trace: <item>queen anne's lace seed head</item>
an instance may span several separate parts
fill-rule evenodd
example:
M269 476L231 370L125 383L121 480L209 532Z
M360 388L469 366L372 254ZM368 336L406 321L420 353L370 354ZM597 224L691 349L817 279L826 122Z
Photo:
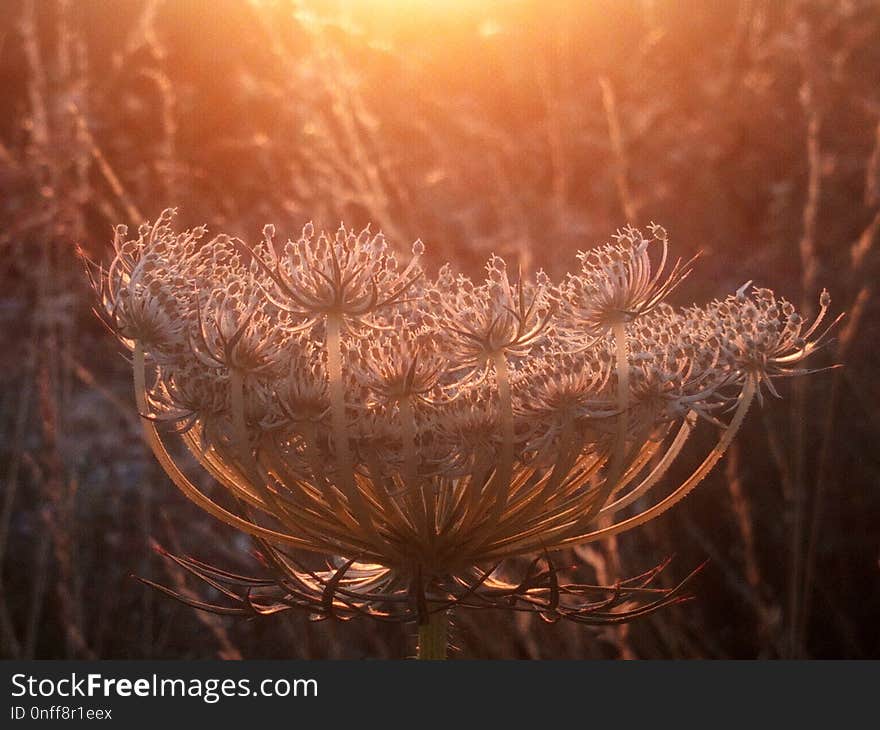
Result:
M145 224L140 227L137 239L127 239L128 227L121 225L117 226L113 243L116 256L105 274L102 269L93 283L99 291L103 319L129 348L135 339L149 346L157 358L166 359L180 352L185 343L186 335L187 298L184 294L187 263L205 232L202 226L175 236L169 227L174 211L166 210L154 225Z
M296 241L289 240L276 252L274 227L266 226L262 245L250 251L255 267L265 274L264 290L266 297L279 308L303 320L307 326L327 316L340 316L350 325L369 324L377 313L402 301L421 274L419 263L424 246L418 240L413 247L413 259L402 269L382 233L372 234L368 227L357 234L341 226L333 235L322 232L316 235L310 222Z
M452 275L451 268L447 265L442 268L438 277L427 290L425 300L436 327L441 348L455 361L456 367L464 370L482 367L494 356L501 354L507 357L525 358L547 332L553 310L552 288L542 273L535 284L520 279L514 283L510 281L505 262L499 256L492 256L486 266L487 278L483 284L475 285L468 277Z
M480 461L487 461L490 465L496 462L502 445L500 408L497 397L489 388L466 388L455 400L448 403L437 414L435 424L440 440L446 443L450 466L454 469L466 468Z
M597 344L593 351L573 354L550 354L533 358L517 372L514 382L516 397L516 411L525 420L536 425L557 428L567 421L575 423L611 417L614 410L609 383L611 371L611 357L599 355L603 344Z
M254 300L255 287L251 289L249 296L233 288L210 295L208 300L198 306L197 327L189 334L193 354L207 367L224 368L246 373L262 373L281 370L284 364L281 354L286 350L287 338L284 332L277 329L272 321Z
M374 336L360 339L351 344L348 356L351 369L368 393L367 406L392 404L404 398L411 398L422 401L430 401L440 396L438 384L445 362L438 352L436 333L407 323L403 316L398 315L392 319L389 330L378 332Z
M663 228L652 224L649 236L645 236L639 229L627 227L615 235L614 242L595 249L577 253L582 267L579 273L567 276L561 289L569 325L575 328L575 338L584 331L594 334L603 334L619 321L630 322L658 306L663 300L690 272L690 262L684 265L678 260L668 273L666 267L668 252L667 234ZM659 263L652 265L651 250L660 247Z
M555 606L555 615L581 616L585 605L552 596L553 582L506 581L481 572L505 558L586 542L643 524L689 492L721 456L762 387L776 393L774 379L808 372L799 365L823 339L816 335L830 302L823 291L818 317L808 326L790 303L766 289L745 287L705 306L676 310L662 300L689 274L689 265L666 266L668 237L655 225L647 235L628 227L609 244L579 255L580 269L556 286L543 271L531 280L511 276L502 258L490 258L485 281L477 284L444 265L432 281L422 275L420 241L404 266L382 234L340 228L331 235L306 226L297 238L281 244L272 225L254 247L223 234L206 240L204 227L175 234L171 210L152 225L142 225L136 238L117 228L114 262L96 278L104 320L133 352L138 399L149 441L161 463L184 492L215 516L255 536L279 580L280 594L259 585L241 597L248 611L296 605L324 614L361 612L406 616L427 600ZM156 426L179 432L198 460L243 507L238 516L198 490L173 463ZM668 496L649 507L651 495L700 419L712 422L719 443L689 479L665 488ZM301 570L284 546L329 555L327 571Z
M302 338L289 341L286 351L287 371L275 380L275 418L277 423L285 423L296 424L304 422L319 424L325 421L330 409L326 369L322 351L318 343Z
M703 335L710 339L706 346L718 347L720 362L738 378L754 377L774 395L779 396L773 383L774 378L803 374L811 371L795 367L820 346L828 330L820 334L816 334L825 318L831 298L824 289L820 296L820 307L816 318L808 325L790 302L777 298L771 290L764 288L755 288L748 293L750 283L743 286L736 294L710 304L705 309L692 311L694 330L702 329Z
M229 392L227 380L216 377L214 372L206 370L196 363L186 363L178 366L170 365L160 367L156 387L152 394L153 405L158 419L178 424L182 430L187 430L199 421L212 420L225 415L229 408Z

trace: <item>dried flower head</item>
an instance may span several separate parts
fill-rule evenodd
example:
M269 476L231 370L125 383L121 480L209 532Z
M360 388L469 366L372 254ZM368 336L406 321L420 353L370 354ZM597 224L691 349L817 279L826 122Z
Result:
M490 258L485 283L477 284L444 266L435 280L425 280L419 261L423 247L417 242L411 262L401 266L381 233L317 233L308 224L297 239L280 245L271 225L255 247L223 235L206 241L204 228L174 234L168 211L131 241L118 229L114 262L95 280L107 322L133 353L135 390L147 440L166 471L184 493L215 517L255 537L273 579L255 580L219 571L190 559L174 558L238 605L217 610L265 613L299 607L321 616L420 619L452 605L510 607L589 622L618 621L676 600L677 592L650 589L651 573L612 589L561 583L549 555L551 550L589 542L640 526L678 502L706 475L728 447L762 385L775 394L774 379L809 372L798 365L818 347L817 331L829 305L823 292L818 318L807 327L789 303L764 288L740 292L704 307L675 310L662 300L689 274L690 264L677 263L667 272L667 236L655 225L647 237L628 227L610 244L579 255L581 269L556 286L542 272L533 281L511 280L500 257ZM239 513L224 508L188 479L165 448L168 422L211 476L242 505ZM679 484L664 486L664 476L701 419L722 427L717 442L694 472ZM539 554L517 579L505 572L505 560ZM650 250L659 248L660 264L651 264Z
M492 256L486 266L488 276L484 284L477 286L468 278L461 275L454 277L448 264L443 267L438 278L427 289L425 299L444 349L460 369L478 368L499 357L526 357L549 325L552 308L549 288L545 276L540 273L538 283L530 284L521 280L513 284L509 279L505 262L499 256Z
M685 264L678 260L667 274L668 243L666 231L660 226L652 224L647 238L639 229L628 227L615 234L613 243L578 253L581 269L580 273L567 276L563 286L564 296L569 323L579 330L599 334L611 329L619 321L630 322L654 309L689 275L693 259ZM651 262L650 249L660 246L660 262L654 267Z
M281 309L305 320L304 327L325 316L340 316L349 324L369 322L372 315L401 301L421 275L418 261L425 247L418 240L413 246L413 257L408 266L400 270L395 256L381 233L373 235L368 228L356 233L341 226L333 236L322 232L315 238L313 225L308 223L296 241L287 241L277 253L274 226L268 225L264 228L264 238L261 246L248 252L252 254L257 270L265 274L264 290L269 301Z

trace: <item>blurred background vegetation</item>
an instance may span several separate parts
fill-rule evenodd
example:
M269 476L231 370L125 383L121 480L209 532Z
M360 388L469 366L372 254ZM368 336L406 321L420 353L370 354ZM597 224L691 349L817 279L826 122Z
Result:
M877 256L880 216L880 8L874 0L649 0L497 1L4 0L0 9L0 322L0 655L7 658L317 658L402 657L412 654L414 628L360 621L311 623L304 614L237 622L195 612L142 586L132 574L204 594L151 549L154 541L230 568L260 571L247 539L210 520L175 490L140 442L128 366L90 311L92 300L75 249L107 261L112 225L154 219L165 206L178 205L183 225L202 223L253 241L267 220L293 235L308 219L323 227L373 224L404 250L420 236L434 268L447 259L474 275L492 251L523 267L559 275L573 265L575 251L601 243L625 223L665 225L677 256L704 252L696 272L676 294L680 305L724 295L751 279L813 311L822 286L832 293L834 312L848 311L833 345L815 363L847 365L782 390L784 401L752 412L735 448L690 499L640 531L578 550L598 581L612 584L674 556L664 575L670 586L707 558L709 563L692 585L694 600L633 624L597 631L497 613L461 614L452 637L459 658L880 657L880 506Z

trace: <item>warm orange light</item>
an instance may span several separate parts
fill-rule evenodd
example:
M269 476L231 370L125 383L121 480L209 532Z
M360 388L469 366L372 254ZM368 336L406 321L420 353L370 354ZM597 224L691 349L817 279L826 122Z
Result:
M521 0L340 0L332 2L317 1L303 5L303 10L309 14L348 21L380 30L384 28L392 32L395 28L420 26L424 32L431 33L431 22L474 22L479 24L523 5Z

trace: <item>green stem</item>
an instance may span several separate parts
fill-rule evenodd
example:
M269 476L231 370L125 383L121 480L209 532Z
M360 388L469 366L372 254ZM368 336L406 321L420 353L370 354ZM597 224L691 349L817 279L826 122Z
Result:
M447 658L449 614L448 610L436 610L428 614L426 623L419 625L417 660L443 660Z

